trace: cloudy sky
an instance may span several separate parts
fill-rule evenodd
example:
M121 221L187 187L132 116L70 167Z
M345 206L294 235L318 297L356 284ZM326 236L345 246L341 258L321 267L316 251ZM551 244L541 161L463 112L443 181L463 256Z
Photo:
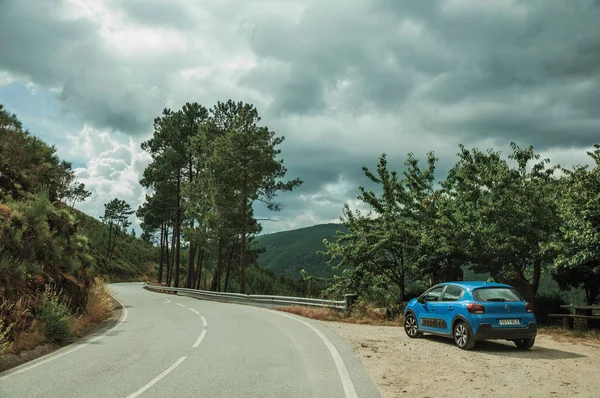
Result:
M387 152L392 166L399 167L410 150L423 160L427 151L434 150L440 159L440 178L456 158L457 144L508 151L510 141L532 146L561 166L587 162L585 153L600 136L600 0L581 0L181 0L0 0L0 102L17 114L30 131L57 147L60 155L74 163L78 177L94 194L78 208L96 217L103 213L103 203L115 197L126 199L137 209L145 194L137 182L150 157L140 149L140 143L152 135L152 120L166 107L176 109L193 100L208 106L229 99L254 103L267 126L287 139L281 148L290 176L304 179L303 187L281 198L287 208L273 216L278 222L264 223L265 231L272 232L338 220L344 202L355 202L358 185L364 182L361 165L374 166L380 153Z

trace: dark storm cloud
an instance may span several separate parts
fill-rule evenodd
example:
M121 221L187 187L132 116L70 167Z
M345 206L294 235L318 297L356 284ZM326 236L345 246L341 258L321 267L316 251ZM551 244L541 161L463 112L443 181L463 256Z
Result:
M281 83L267 86L274 98L273 108L279 113L313 114L317 111L325 112L324 102L328 91L343 79L351 82L346 111L368 112L374 110L364 104L372 104L375 110L391 112L402 107L426 110L428 118L421 123L436 126L439 133L505 139L528 138L539 147L558 145L588 145L595 140L600 126L600 79L600 6L598 1L549 0L479 3L472 1L405 1L389 0L370 3L338 1L312 2L297 25L284 25L269 21L256 26L252 43L254 51L262 57L275 60L290 71ZM492 112L468 113L450 118L436 117L435 107L441 109L460 103L476 107L481 101L496 104L498 109ZM248 76L259 75L266 64L261 63ZM521 101L523 97L537 98L530 104ZM304 87L294 91L289 87ZM249 78L243 84L252 84Z
M441 179L457 158L458 144L508 153L510 140L567 159L581 155L597 140L600 129L600 1L583 0L285 0L227 0L186 1L150 0L84 0L92 10L89 19L65 17L76 6L59 0L0 0L0 72L54 91L61 107L96 129L114 129L130 135L149 133L153 119L165 107L178 107L186 101L198 101L210 107L217 100L242 100L256 104L265 124L287 139L282 147L289 178L300 177L306 182L296 191L281 196L287 208L275 217L311 220L308 214L325 219L337 218L345 201L356 198L358 185L368 184L360 166L375 169L378 156L386 151L391 169L401 170L408 151L423 161L429 149L440 157L437 173Z
M38 0L0 1L0 36L3 40L0 50L0 68L41 86L58 89L60 93L57 97L65 110L78 116L83 120L99 128L115 129L131 134L147 132L151 126L153 114L160 111L162 102L158 95L151 91L151 86L137 75L122 67L100 37L98 26L86 19L65 18L64 12L68 9L63 1Z

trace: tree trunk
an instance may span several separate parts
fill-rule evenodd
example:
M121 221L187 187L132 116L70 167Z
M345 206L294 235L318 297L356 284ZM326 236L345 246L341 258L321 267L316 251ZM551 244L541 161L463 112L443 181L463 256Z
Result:
M113 223L111 222L109 222L109 227L108 244L106 257L109 258L110 251L111 245L111 239L112 235Z
M164 223L161 223L160 247L160 260L158 274L158 284L160 285L162 282L163 271L164 255Z
M226 275L224 289L225 293L227 291L229 278L231 266L235 249L235 245L237 244L237 240L233 242L231 249L229 252L229 257L227 265Z
M175 229L174 227L171 233L172 237L171 238L171 249L170 260L169 273L169 277L168 286L171 286L173 279L174 266L175 248Z
M168 223L165 222L165 255L166 275L165 282L167 286L170 286L170 264L171 264L170 260L169 239L169 227Z
M223 238L219 238L218 247L217 262L211 288L211 290L216 291L220 291L221 283L221 272L223 260Z
M200 289L201 287L201 281L202 271L201 273L203 263L204 251L201 247L198 247L198 252L199 250L198 256L197 267L196 271L195 284L195 289Z
M532 292L534 297L536 296L538 291L541 275L541 267L542 263L541 259L537 258L536 258L534 262L533 278L532 283Z
M190 254L188 264L187 276L186 281L186 288L193 288L194 284L194 278L195 274L194 269L194 260L196 252L196 245L193 245L190 241ZM193 170L192 159L190 155L188 158L188 182L192 184L193 178ZM190 226L192 230L194 227L194 219L190 219Z
M240 292L245 295L245 261L246 239L247 215L247 199L244 192L243 196L242 213L242 223L240 255ZM244 173L243 189L245 189L246 181L246 173Z
M399 298L399 302L400 304L404 301L405 297L405 286L404 255L402 247L400 250L400 254L399 258L400 262L400 269Z
M180 247L181 224L181 205L180 207L181 199L181 172L179 169L177 176L177 200L176 223L177 234L176 239L176 251L175 268L175 272L174 287L179 287L180 260L180 252L181 246Z
M192 288L193 286L193 281L195 273L194 270L194 262L196 254L196 245L194 245L190 244L190 252L189 257L187 274L185 286L187 288Z
M227 292L228 287L229 277L231 265L229 264L228 263L226 270L226 274L224 286L223 292Z

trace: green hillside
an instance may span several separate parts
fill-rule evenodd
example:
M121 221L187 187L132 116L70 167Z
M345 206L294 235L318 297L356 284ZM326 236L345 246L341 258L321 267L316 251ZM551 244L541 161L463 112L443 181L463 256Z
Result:
M337 230L347 231L343 225L331 223L332 224L322 224L304 228L259 236L256 239L257 243L264 248L265 252L259 255L258 262L260 266L272 271L278 277L283 276L289 279L300 279L300 272L303 268L311 275L328 278L332 277L333 273L331 266L326 264L327 258L316 253L320 250L324 250L323 239L334 240ZM559 296L568 303L584 303L583 292L579 289L574 289L570 291L561 291L549 272L542 274L539 294L545 296ZM491 276L487 274L477 274L464 265L464 280L486 280Z
M317 251L326 249L322 239L334 240L337 230L345 231L345 227L341 224L329 223L293 230L258 236L256 242L265 249L265 253L261 254L258 259L259 265L274 272L278 277L283 276L287 278L300 279L300 272L303 268L311 275L322 277L330 277L334 274L330 266L326 264L327 257L317 254Z

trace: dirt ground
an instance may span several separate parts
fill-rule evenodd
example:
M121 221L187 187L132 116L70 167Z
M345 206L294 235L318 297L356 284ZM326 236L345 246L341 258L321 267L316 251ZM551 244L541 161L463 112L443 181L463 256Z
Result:
M464 351L455 346L453 340L428 335L418 339L408 339L402 327L363 325L321 321L349 342L363 363L366 370L379 389L383 398L408 396L425 397L600 397L600 343L551 335L539 332L534 347L526 351L518 350L511 341L492 341L478 342L472 350Z

